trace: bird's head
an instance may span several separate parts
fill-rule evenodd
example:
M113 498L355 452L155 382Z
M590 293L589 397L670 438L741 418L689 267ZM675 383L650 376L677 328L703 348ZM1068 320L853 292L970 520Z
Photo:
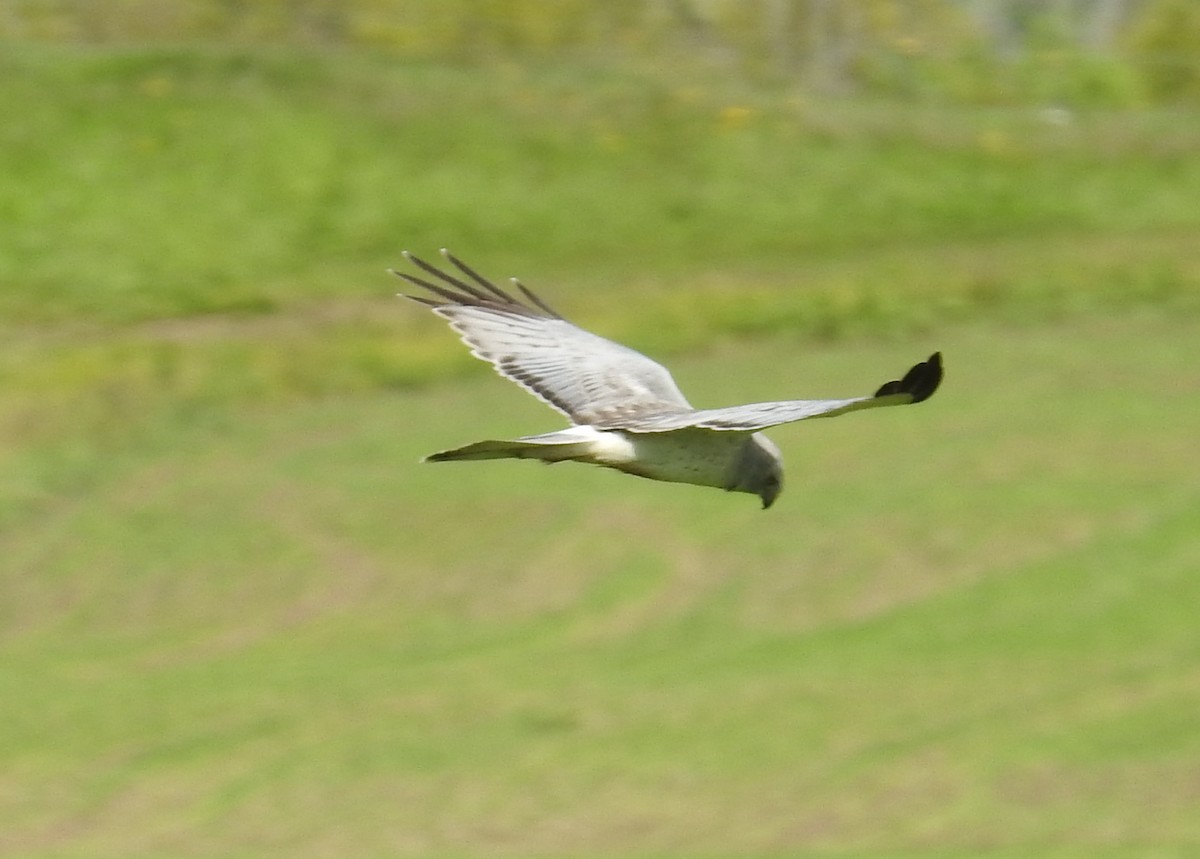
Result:
M779 449L768 438L756 432L747 438L734 465L730 489L757 495L761 498L763 510L769 508L781 492L783 487L783 470L782 459Z

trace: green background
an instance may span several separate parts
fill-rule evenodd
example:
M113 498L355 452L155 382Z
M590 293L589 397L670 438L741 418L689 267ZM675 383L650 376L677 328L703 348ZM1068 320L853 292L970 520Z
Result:
M1176 3L1142 4L1110 53L1070 52L1031 25L1022 62L980 61L953 14L903 19L870 2L863 57L840 92L775 62L755 65L754 18L713 18L710 32L741 53L735 65L690 55L669 18L643 27L633 2L593 19L586 5L488 4L483 26L415 4L351 3L352 17L321 18L322 4L160 4L186 38L170 40L136 2L104 30L77 4L16 3L0 47L0 520L0 855L17 857L642 856L1185 856L1200 852L1200 456L1200 127L1185 62L1164 78L1165 34L1186 37ZM561 419L472 359L437 318L394 296L401 249L432 257L443 244L489 276L517 275L573 321L665 360L696 405L863 394L938 348L947 360L944 388L926 404L774 429L788 466L787 490L768 513L749 498L574 466L418 464L422 454L473 440L553 430Z

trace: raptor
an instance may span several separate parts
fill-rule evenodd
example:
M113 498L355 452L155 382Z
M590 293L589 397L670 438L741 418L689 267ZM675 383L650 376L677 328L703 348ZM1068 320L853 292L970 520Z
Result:
M923 402L936 391L944 375L940 352L913 366L901 379L884 383L872 395L843 399L787 400L696 410L686 400L666 368L641 353L587 331L566 320L515 278L510 291L498 286L444 249L441 253L451 270L440 268L405 251L404 256L420 273L392 272L429 295L405 295L446 320L476 356L492 364L497 371L566 416L572 424L561 430L509 440L485 440L432 454L425 461L438 462L510 458L591 463L654 480L692 484L757 495L766 510L783 490L783 465L779 448L759 431L768 427L818 417L830 417L858 410Z

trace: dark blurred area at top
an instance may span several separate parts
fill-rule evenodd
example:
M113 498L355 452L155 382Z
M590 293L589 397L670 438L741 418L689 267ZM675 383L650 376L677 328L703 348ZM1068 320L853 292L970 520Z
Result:
M0 5L0 42L47 42L90 46L189 43L298 46L382 51L404 58L469 63L550 59L560 56L684 72L698 65L747 81L792 86L816 93L978 104L1036 103L1049 105L1130 107L1200 101L1200 2L1193 0L712 0L231 0L10 0Z

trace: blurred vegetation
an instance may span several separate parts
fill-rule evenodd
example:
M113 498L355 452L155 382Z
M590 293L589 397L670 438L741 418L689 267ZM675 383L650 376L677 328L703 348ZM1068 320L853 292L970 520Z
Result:
M713 490L643 481L593 468L503 463L461 468L416 465L416 456L481 433L505 435L555 426L557 419L532 399L490 377L424 391L210 407L90 459L89 481L60 489L15 527L0 528L0 715L0 854L29 857L560 856L958 857L1188 856L1200 838L1194 775L1200 758L1195 607L1200 596L1200 460L1193 456L1200 406L1194 323L1141 308L1115 317L1077 317L1052 325L961 324L920 340L800 344L775 337L672 360L683 389L704 404L763 398L779 392L850 393L936 344L949 359L946 388L922 407L780 428L771 434L787 452L790 488L770 512Z
M0 367L0 757L0 852L9 855L496 855L665 855L813 850L1007 855L1184 853L1194 845L1195 687L1195 329L1200 316L1200 27L1194 2L610 2L13 0L0 10ZM432 382L486 371L435 318L394 298L401 249L429 255L445 244L488 275L517 275L585 326L671 361L685 389L704 405L797 394L845 395L937 347L948 354L947 390L920 411L794 429L792 488L770 520L726 497L577 469L418 469L412 460L481 424L498 435L553 427L554 416L506 385Z
M398 264L401 248L426 252L447 244L488 274L521 276L595 327L663 356L729 336L901 336L967 318L1055 319L1144 303L1194 314L1200 281L1195 235L1200 223L1200 117L1184 108L1045 110L1042 105L977 107L830 96L708 71L549 57L451 63L346 49L196 45L167 47L116 46L93 34L100 46L14 42L0 59L0 110L21 120L0 125L0 214L0 325L7 343L0 351L0 430L9 470L36 460L15 454L32 444L67 450L117 444L160 407L192 413L224 403L404 386L479 368L436 324L396 303L383 267ZM65 480L53 467L7 483L0 509L13 511ZM272 6L221 7L228 22ZM91 462L95 457L54 456L49 462ZM633 296L645 313L623 312Z
M99 4L86 0L11 0L0 19L0 38L94 44L178 43L207 41L381 49L398 58L446 60L476 64L531 57L613 58L679 70L702 67L753 80L798 84L808 90L966 103L1135 104L1192 101L1200 95L1200 12L1191 0L1114 0L1035 2L1024 0L933 0L917 3L881 0L830 3L825 0L566 0L288 0L120 0Z

